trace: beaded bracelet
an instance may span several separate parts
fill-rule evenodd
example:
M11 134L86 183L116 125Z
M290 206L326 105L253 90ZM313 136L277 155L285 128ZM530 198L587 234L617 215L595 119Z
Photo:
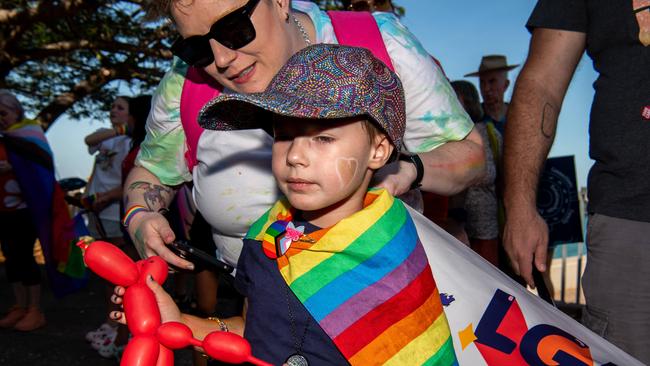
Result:
M130 223L130 222L137 213L144 212L151 212L151 210L150 210L145 207L141 205L134 205L126 211L123 217L122 221L122 225L127 229Z
M228 332L229 330L227 324L220 319L216 317L208 317L207 319L211 321L213 321L217 323L219 327L220 331L224 332Z

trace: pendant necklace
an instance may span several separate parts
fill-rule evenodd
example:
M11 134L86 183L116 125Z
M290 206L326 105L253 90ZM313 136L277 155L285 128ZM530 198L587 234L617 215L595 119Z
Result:
M307 332L309 325L308 318L303 332L302 337L298 340L295 318L290 305L290 298L289 289L288 284L285 288L286 300L290 324L291 337L294 342L294 347L296 352L288 357L285 362L288 366L308 366L309 364L307 359L302 353L302 348Z

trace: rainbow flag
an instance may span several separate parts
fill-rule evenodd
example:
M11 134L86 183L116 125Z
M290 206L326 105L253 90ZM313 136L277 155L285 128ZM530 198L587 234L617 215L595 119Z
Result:
M277 259L279 271L293 292L352 365L457 365L451 334L429 263L412 220L403 203L383 190L370 190L366 197L364 209L331 227L312 234L313 243L294 242L283 256ZM292 207L284 200L278 202L252 226L247 237L262 241L267 229L278 219L283 220L291 216Z
M37 229L37 233L41 244L46 262L45 266L54 294L60 297L78 290L86 285L87 277L86 273L72 277L66 273L66 265L75 253L75 249L71 244L76 237L75 224L71 217L62 190L55 179L53 155L44 134L39 124L35 121L26 119L9 127L2 136L2 140L28 208Z

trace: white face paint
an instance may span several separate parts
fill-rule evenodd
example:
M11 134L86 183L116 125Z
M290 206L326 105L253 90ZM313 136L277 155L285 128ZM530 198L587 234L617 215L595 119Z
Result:
M353 179L358 173L358 166L359 164L357 159L353 157L340 157L335 160L335 170L337 175L339 179L339 188L344 189L354 181Z

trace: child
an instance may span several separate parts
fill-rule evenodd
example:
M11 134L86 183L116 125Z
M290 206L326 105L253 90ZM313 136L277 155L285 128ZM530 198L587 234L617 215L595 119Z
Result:
M214 319L221 330L242 331L251 344L254 356L274 364L303 365L369 365L391 363L402 365L430 364L453 365L456 361L448 326L428 262L414 226L403 204L383 190L367 190L373 173L397 155L404 135L405 117L403 92L397 76L365 49L328 45L316 45L305 48L290 59L263 93L244 95L221 95L206 106L200 119L203 127L223 130L253 128L273 129L272 169L279 187L286 198L278 202L250 228L237 268L236 286L247 298L244 328L241 319ZM175 309L166 320L182 320L200 335L217 327L208 322L180 314ZM159 287L152 283L153 290L159 294Z

